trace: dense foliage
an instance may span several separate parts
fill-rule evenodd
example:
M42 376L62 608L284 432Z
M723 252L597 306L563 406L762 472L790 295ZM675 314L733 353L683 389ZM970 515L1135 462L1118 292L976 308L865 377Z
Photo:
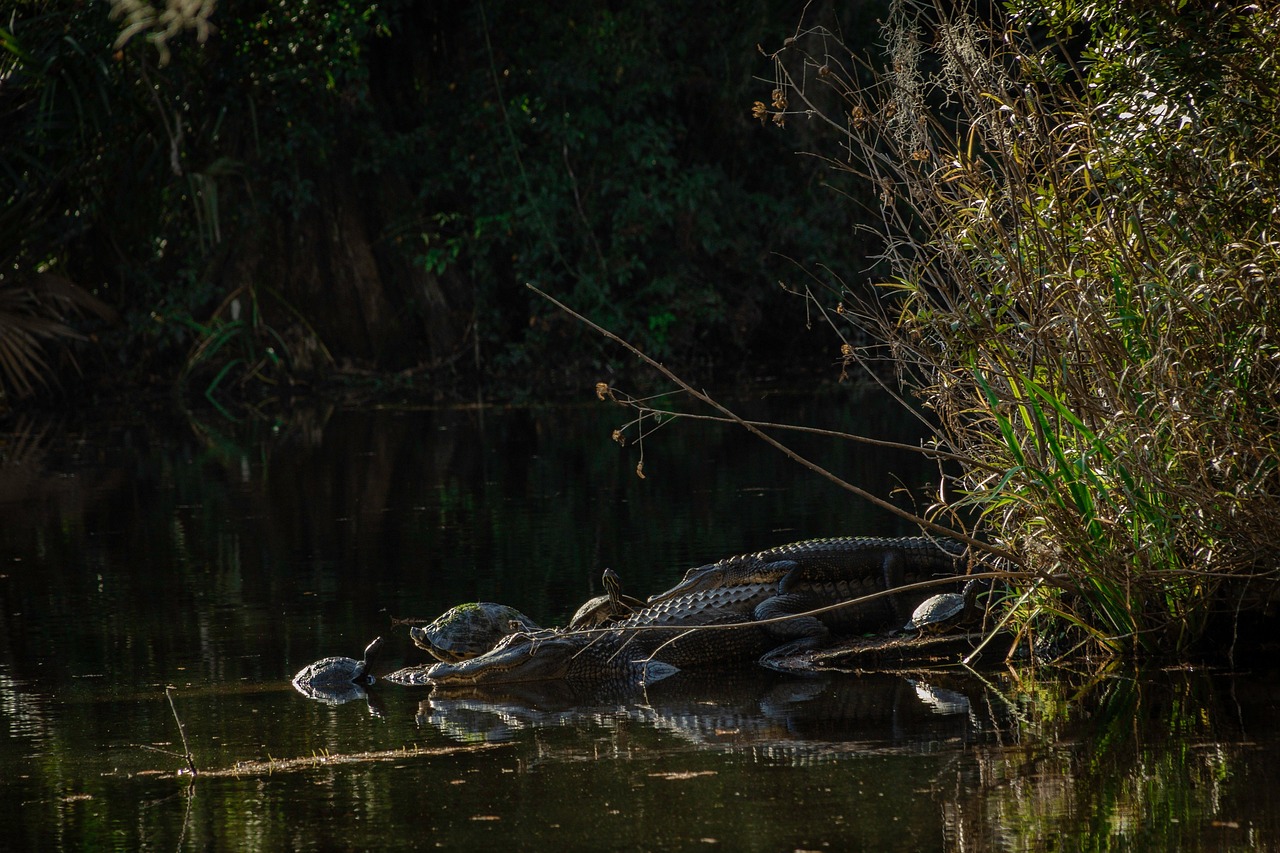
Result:
M551 7L500 0L462 4L316 2L189 2L20 0L0 32L0 333L16 350L0 346L4 386L10 394L29 391L44 373L38 339L92 333L99 345L79 348L98 376L176 378L211 396L328 376L401 371L401 382L534 384L595 375L613 356L522 288L531 281L663 356L732 363L761 340L779 358L805 351L772 321L784 297L776 282L821 257L855 258L854 217L814 201L825 174L818 165L787 155L789 142L749 115L754 73L768 68L755 47L792 13L767 0L682 7L574 2ZM37 275L56 276L62 296L50 296L36 284ZM38 306L6 311L12 297Z
M880 190L887 252L896 274L870 303L847 293L846 320L876 329L896 362L942 419L938 439L964 463L955 502L937 509L977 512L981 529L1024 571L1015 620L1025 632L1058 633L1064 620L1096 649L1185 650L1207 635L1217 616L1267 607L1280 564L1274 533L1280 522L1280 248L1277 235L1280 187L1274 118L1280 105L1280 11L1272 5L1162 1L1085 3L1025 1L990 20L959 13L949 4L896 2L885 29L892 67L875 86L861 86L849 73L859 62L827 28L811 27L776 55L793 110L822 115L839 134L847 166Z

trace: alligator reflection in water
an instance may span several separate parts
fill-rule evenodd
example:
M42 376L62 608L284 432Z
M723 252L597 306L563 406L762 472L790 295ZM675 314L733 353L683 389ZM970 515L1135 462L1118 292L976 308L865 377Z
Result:
M685 672L625 695L589 694L562 682L527 683L483 690L435 691L419 705L418 724L433 726L450 738L467 742L511 740L525 731L568 726L614 731L629 725L639 725L672 735L695 748L749 755L758 760L800 762L885 751L911 752L986 740L1005 727L1005 705L989 702L990 693L975 679L931 672L929 681L895 674L791 676L746 669L725 672L712 679Z

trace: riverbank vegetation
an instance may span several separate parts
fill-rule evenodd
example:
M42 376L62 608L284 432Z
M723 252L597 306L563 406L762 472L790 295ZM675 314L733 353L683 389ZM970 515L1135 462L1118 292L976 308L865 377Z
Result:
M761 121L823 127L828 166L854 174L877 191L883 259L893 271L871 295L851 286L821 300L851 360L886 359L938 419L937 444L960 463L953 491L933 509L935 519L977 518L977 528L1035 577L1020 585L1015 622L1022 634L1049 635L1105 652L1185 653L1207 639L1229 652L1237 615L1265 609L1277 578L1280 508L1280 238L1276 231L1280 184L1274 115L1280 106L1280 14L1273 4L1144 2L1014 2L1006 15L980 18L946 4L902 0L884 21L889 65L879 73L821 17L808 20L774 52L777 81L771 97L755 104Z

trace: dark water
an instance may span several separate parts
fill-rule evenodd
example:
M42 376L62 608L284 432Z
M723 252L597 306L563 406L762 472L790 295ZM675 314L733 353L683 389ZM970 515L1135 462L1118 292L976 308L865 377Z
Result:
M734 429L704 424L670 424L645 440L645 480L634 475L638 453L608 440L626 416L602 405L578 408L401 412L314 411L285 423L232 426L139 417L85 427L34 421L8 424L0 449L0 849L263 849L875 850L1280 849L1280 690L1272 671L1005 671L786 677L757 670L679 676L632 695L585 695L556 691L469 699L377 684L365 699L333 707L306 700L288 685L294 671L322 655L355 654L380 633L393 649L380 668L420 661L393 618L432 617L458 602L481 599L512 603L546 625L560 622L598 588L600 569L613 566L636 595L663 589L693 564L812 536L912 533ZM747 414L911 439L913 429L874 399L856 396L806 400L782 396L744 403ZM907 485L923 503L934 471L908 456L815 438L795 442L844 475L883 495ZM186 763L166 684L201 775L178 775Z

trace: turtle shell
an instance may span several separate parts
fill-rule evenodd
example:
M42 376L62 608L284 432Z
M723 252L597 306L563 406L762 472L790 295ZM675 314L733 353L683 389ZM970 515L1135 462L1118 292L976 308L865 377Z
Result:
M628 616L645 604L634 597L623 595L616 598L608 593L590 599L578 608L568 625L568 630L585 630L603 626L611 621Z
M581 605L570 619L567 627L571 630L587 629L596 627L613 618L613 598L606 594L593 597Z
M457 662L475 657L493 648L503 637L515 632L534 632L542 629L522 613L506 605L489 602L474 602L455 606L425 627L410 627L410 636L414 643L442 662Z
M335 656L322 659L312 663L305 667L296 674L293 680L294 684L312 686L332 686L353 684L364 674L365 662L342 656Z
M605 569L601 578L607 594L591 598L578 608L568 625L568 630L586 630L603 626L612 621L628 616L645 604L632 596L624 595L621 591L621 580L613 569Z
M904 626L904 630L922 630L930 628L940 628L959 618L966 608L965 596L958 593L942 593L927 599L915 609L909 622Z
M343 687L355 684L367 685L372 683L374 679L368 672L368 660L381 648L383 641L379 636L364 649L364 659L358 660L349 657L339 656L324 658L306 666L295 675L293 683L298 686L321 687Z

